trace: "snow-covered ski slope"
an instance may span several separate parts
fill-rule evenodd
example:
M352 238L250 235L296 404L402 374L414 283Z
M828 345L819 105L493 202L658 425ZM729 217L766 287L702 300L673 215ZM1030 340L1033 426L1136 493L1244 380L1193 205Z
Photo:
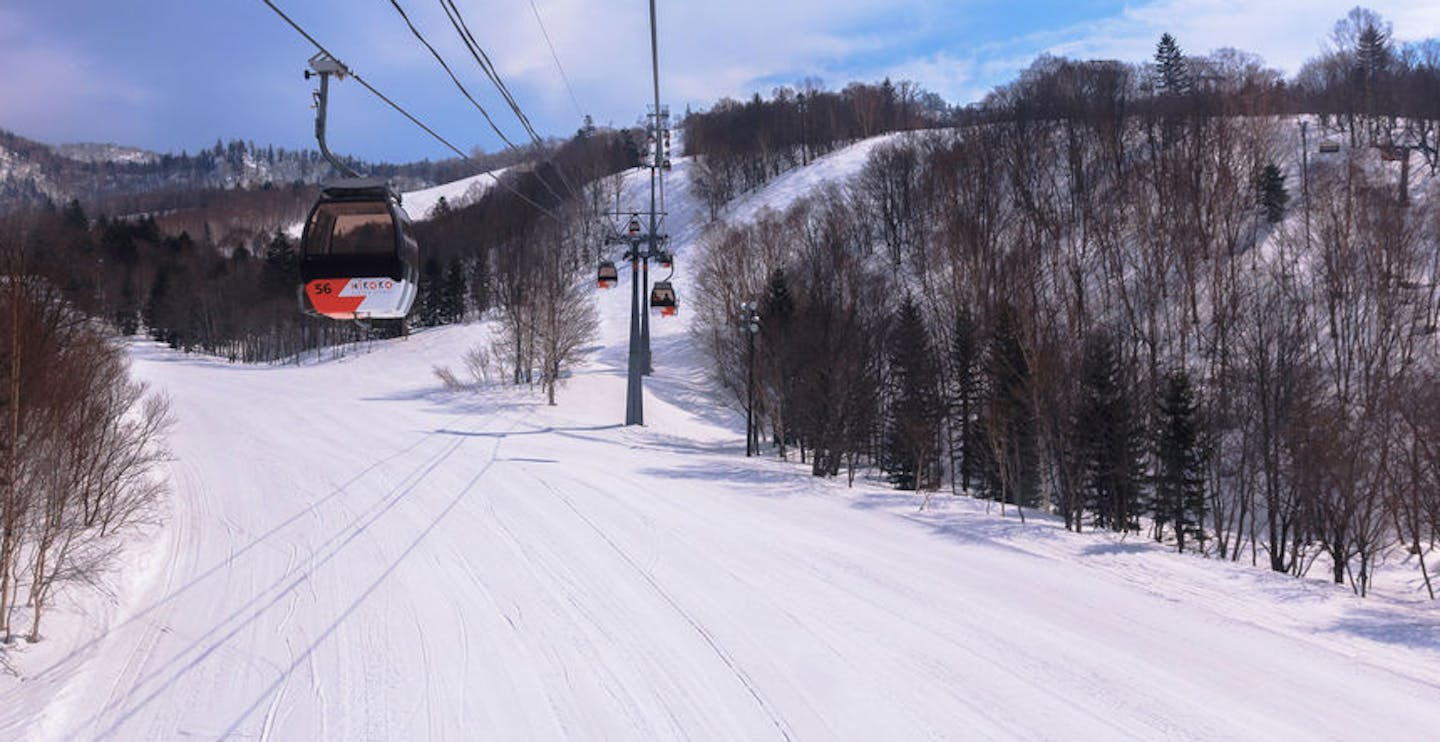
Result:
M171 396L179 423L172 436L174 496L156 543L135 557L120 604L54 625L50 640L13 653L19 677L0 676L0 739L96 738L794 740L1049 739L1433 739L1440 726L1440 619L1433 607L1353 597L1345 589L1167 552L1142 541L1073 534L1038 516L1023 525L971 501L940 498L935 512L917 513L915 497L879 486L815 480L794 464L744 459L740 418L709 400L703 368L684 331L684 266L701 208L688 199L682 160L668 189L683 314L654 322L656 374L647 381L646 428L622 428L627 293L603 292L600 345L550 409L536 397L503 389L471 394L445 393L430 372L434 365L455 365L485 331L478 326L427 331L339 361L298 367L246 368L137 345L134 371ZM868 142L777 180L734 210L773 206L860 167Z
M500 168L495 170L420 190L404 193L402 197L402 204L412 220L426 220L442 197L451 208L458 208L478 201L509 168Z

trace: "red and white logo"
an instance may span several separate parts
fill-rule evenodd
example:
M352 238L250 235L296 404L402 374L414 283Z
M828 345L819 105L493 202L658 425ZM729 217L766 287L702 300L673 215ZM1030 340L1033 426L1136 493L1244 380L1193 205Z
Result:
M403 289L403 283L387 277L374 278L353 278L319 279L308 282L305 286L305 293L317 313L333 318L348 319L361 315L393 309Z

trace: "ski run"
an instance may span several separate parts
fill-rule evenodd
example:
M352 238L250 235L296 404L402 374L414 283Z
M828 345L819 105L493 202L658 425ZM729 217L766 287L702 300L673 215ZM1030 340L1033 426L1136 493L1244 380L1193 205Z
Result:
M1440 727L1440 613L1400 591L1359 600L1346 588L1168 550L1142 538L1066 532L1058 521L1032 513L1025 524L981 501L940 495L921 513L916 496L873 481L820 481L799 464L743 457L743 417L717 404L687 330L686 273L677 271L680 317L652 322L656 374L646 379L645 428L623 428L629 275L622 269L620 290L599 293L601 329L592 353L549 408L537 393L500 386L447 392L431 369L462 366L466 351L490 343L486 323L438 328L299 366L249 367L181 354L143 341L132 345L133 373L171 398L177 422L169 438L171 495L151 540L129 552L106 592L72 590L60 601L44 642L12 651L13 673L0 674L0 739L686 739L709 740L1143 739L1434 739ZM845 148L734 203L727 216L743 220L856 172L878 139ZM683 159L668 180L669 226L682 267L699 235L704 208L689 196Z

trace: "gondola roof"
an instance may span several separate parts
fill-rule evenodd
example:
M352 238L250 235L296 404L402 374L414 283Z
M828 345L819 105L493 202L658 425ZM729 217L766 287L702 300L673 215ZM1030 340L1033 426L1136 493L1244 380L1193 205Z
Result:
M345 178L323 183L321 187L322 197L326 199L344 200L357 199L391 198L398 204L401 200L401 195L387 179L378 177L363 177L359 178Z

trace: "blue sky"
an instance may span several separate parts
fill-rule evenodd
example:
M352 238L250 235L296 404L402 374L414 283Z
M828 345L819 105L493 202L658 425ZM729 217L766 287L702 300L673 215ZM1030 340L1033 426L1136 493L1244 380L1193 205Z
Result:
M975 100L1046 52L1081 58L1148 59L1161 32L1175 34L1186 53L1200 54L1226 45L1253 52L1289 74L1318 50L1333 24L1354 4L1353 0L1163 0L1040 2L1005 0L658 0L663 99L677 109L706 106L721 96L740 97L812 76L835 88L851 80L910 79L960 104ZM309 89L300 74L313 49L258 0L0 0L0 127L46 142L109 141L163 151L197 150L223 137L291 147L313 146ZM358 72L463 148L503 146L402 23L388 0L274 0ZM648 5L642 0L534 0L583 110L601 123L632 124L649 99ZM542 135L573 133L580 121L526 0L456 0L471 28ZM375 161L447 157L447 151L350 81L332 90L331 147ZM398 0L513 140L522 133L461 47L436 0ZM1367 4L1393 23L1398 40L1440 36L1440 4L1432 0L1391 0Z

